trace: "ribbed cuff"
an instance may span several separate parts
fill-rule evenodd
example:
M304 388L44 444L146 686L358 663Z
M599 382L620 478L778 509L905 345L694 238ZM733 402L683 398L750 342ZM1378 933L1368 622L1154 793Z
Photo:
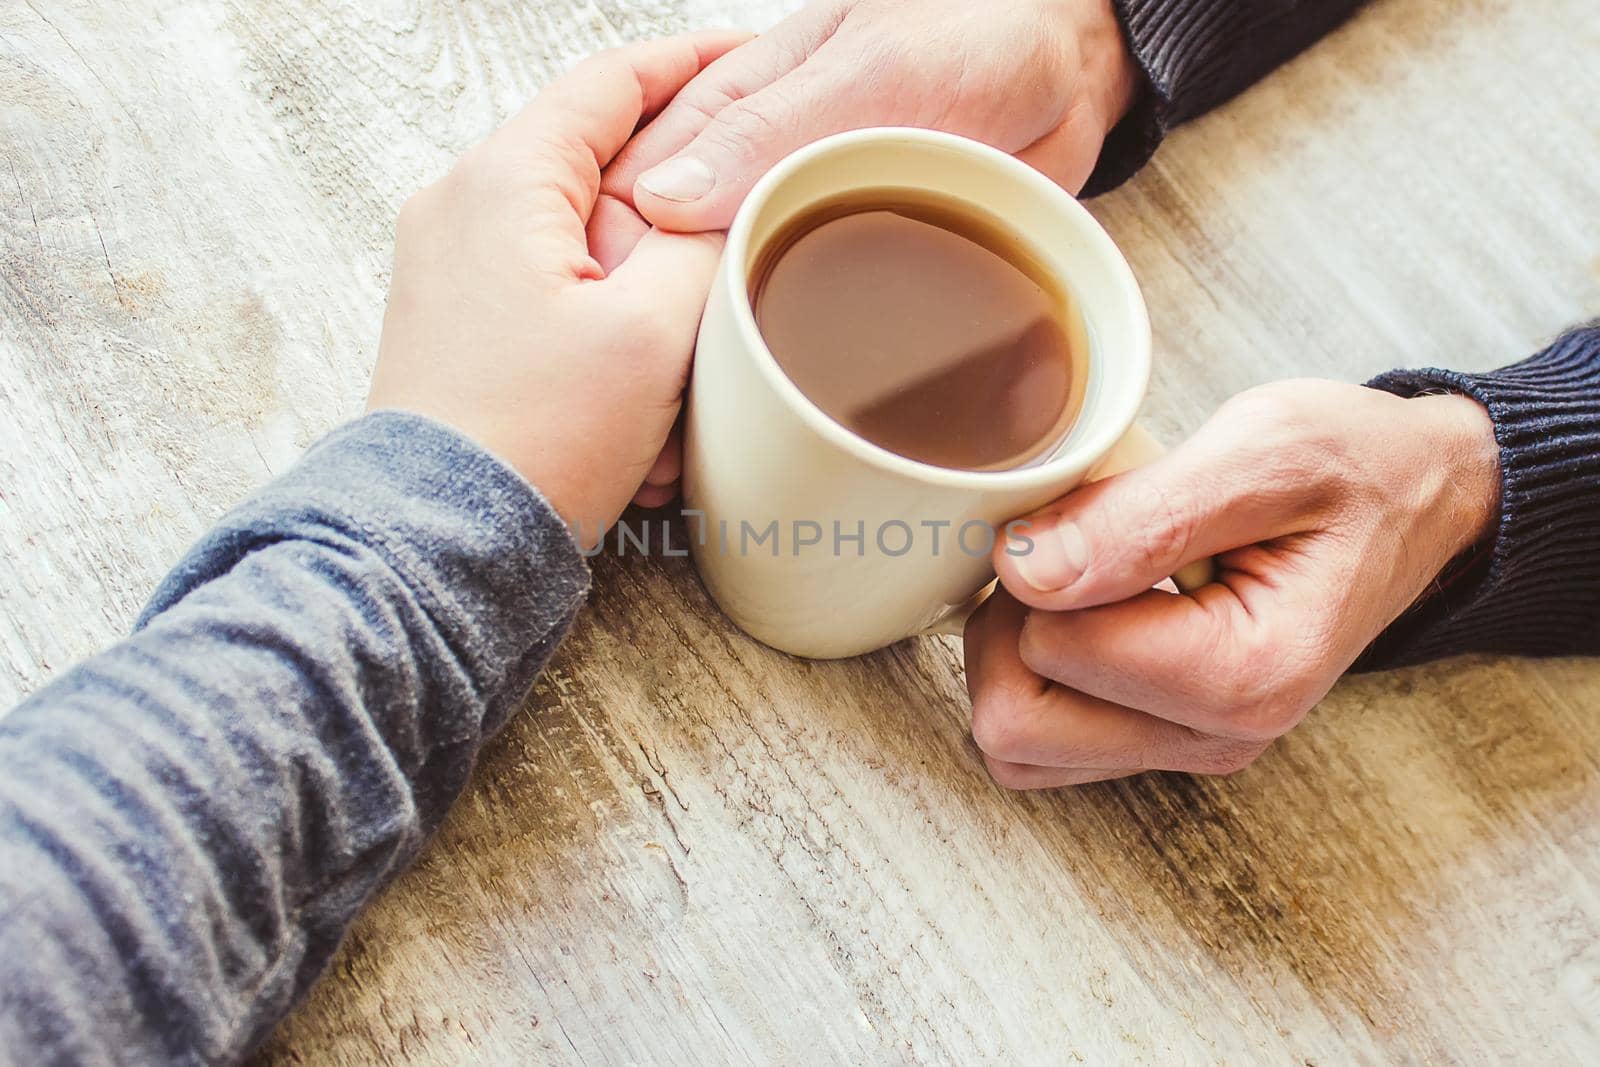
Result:
M1108 136L1095 170L1080 195L1088 197L1110 190L1126 180L1149 160L1168 131L1228 100L1329 32L1360 6L1362 0L1112 0L1130 52L1144 76L1144 86L1129 113Z
M1379 669L1471 652L1551 655L1600 652L1600 323L1569 332L1543 352L1515 365L1479 376L1438 369L1392 371L1368 384L1405 397L1442 389L1473 397L1488 409L1500 448L1502 487L1500 522L1485 559L1400 619L1367 652L1357 669Z

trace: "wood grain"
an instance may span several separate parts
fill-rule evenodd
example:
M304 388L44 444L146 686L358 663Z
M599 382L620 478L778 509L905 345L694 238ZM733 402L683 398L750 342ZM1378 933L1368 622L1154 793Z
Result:
M1050 795L1007 795L985 779L969 744L959 649L919 640L850 663L806 664L760 648L728 627L682 560L605 560L590 609L421 862L373 906L316 992L264 1050L262 1063L1091 1063L1594 1062L1600 1051L1600 667L1580 661L1469 660L1343 682L1300 729L1247 773L1221 781L1162 774ZM0 696L6 705L124 631L159 575L214 517L359 406L377 336L395 206L567 63L599 46L695 25L766 25L793 4L734 0L403 0L382 4L16 0L0 7ZM1177 440L1231 393L1269 378L1310 374L1356 380L1398 363L1484 368L1515 359L1600 305L1599 22L1591 0L1387 0L1228 108L1178 133L1134 183L1093 205L1132 259L1153 308L1160 356L1148 418L1160 435Z

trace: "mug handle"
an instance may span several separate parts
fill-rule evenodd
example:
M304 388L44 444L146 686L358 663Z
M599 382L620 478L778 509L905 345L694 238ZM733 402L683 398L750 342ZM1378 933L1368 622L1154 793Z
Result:
M1140 424L1135 423L1085 477L1084 484L1104 479L1149 463L1165 454L1165 448ZM991 581L965 602L922 631L923 635L962 636L967 622L971 616L994 591L998 581ZM1183 593L1189 593L1211 582L1216 574L1213 559L1207 558L1188 563L1171 576L1172 581Z

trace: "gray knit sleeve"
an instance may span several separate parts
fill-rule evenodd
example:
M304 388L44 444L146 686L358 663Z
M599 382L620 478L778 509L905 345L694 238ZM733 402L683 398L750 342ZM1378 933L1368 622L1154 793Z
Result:
M160 586L132 637L67 672L0 720L0 1061L23 1063L233 1062L258 1041L314 981L360 908L415 856L467 779L480 745L515 709L586 596L588 571L559 516L514 471L453 431L415 416L379 412L337 431L207 533Z

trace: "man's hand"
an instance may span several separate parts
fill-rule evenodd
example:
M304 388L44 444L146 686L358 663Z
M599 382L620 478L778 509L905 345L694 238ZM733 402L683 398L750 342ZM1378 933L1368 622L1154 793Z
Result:
M1080 489L1031 517L1031 552L997 546L994 561L1004 587L967 625L966 651L973 734L995 779L1012 788L1046 788L1161 770L1224 774L1243 767L1302 719L1378 634L1415 602L1454 557L1487 537L1496 523L1500 471L1492 425L1482 406L1463 396L1433 396L1407 400L1364 387L1302 380L1253 389L1229 402L1188 442L1149 466ZM1168 574L1208 555L1218 557L1217 580L1188 596L1150 588Z
M677 470L653 470L679 409L697 324L720 253L721 237L656 231L626 205L600 195L601 173L643 120L656 113L706 65L747 38L718 31L617 49L592 58L548 86L525 110L465 156L446 177L408 200L398 222L394 273L368 408L402 408L458 428L517 468L591 544L614 521L643 481L670 486Z
M1016 154L1075 193L1091 174L1105 136L1129 107L1138 77L1108 0L815 0L808 7L710 66L633 141L606 173L605 190L662 227L690 231L725 228L754 182L785 154L825 135L868 126L901 125L933 128L968 136Z

